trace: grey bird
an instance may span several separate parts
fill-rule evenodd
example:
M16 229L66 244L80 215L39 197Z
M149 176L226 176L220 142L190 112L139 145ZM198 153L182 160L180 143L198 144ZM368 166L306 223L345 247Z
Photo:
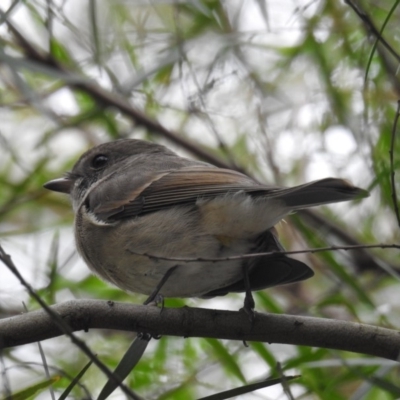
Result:
M125 139L99 145L84 153L72 169L65 177L44 184L47 189L70 194L75 214L75 237L78 250L90 269L100 277L126 291L150 295L169 272L174 270L159 289L163 297L197 297L208 298L234 292L256 291L270 287L300 281L312 277L314 272L304 263L281 254L251 258L238 258L231 260L207 261L207 259L217 259L263 252L278 252L284 250L278 240L274 226L286 216L294 211L314 206L367 197L369 192L354 186L342 179L328 178L289 188L261 184L241 173L179 156L162 145L135 139ZM185 259L196 259L188 263Z

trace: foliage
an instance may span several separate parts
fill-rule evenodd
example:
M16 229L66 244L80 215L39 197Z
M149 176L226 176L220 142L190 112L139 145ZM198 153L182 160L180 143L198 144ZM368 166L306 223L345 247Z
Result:
M357 244L398 243L400 236L393 204L391 174L400 168L400 140L391 141L400 89L398 66L400 54L398 2L365 0L345 3L329 0L311 2L240 0L233 2L199 0L174 2L72 1L17 0L2 2L0 20L0 225L1 241L24 276L49 304L76 298L91 298L140 303L143 297L121 292L91 276L75 253L72 235L73 216L67 197L45 192L41 185L69 170L79 155L90 146L116 138L133 137L162 142L181 154L193 157L208 154L263 181L290 185L331 175L350 179L354 184L371 190L372 196L365 201L320 208L324 223L319 225L310 216L299 213L277 228L287 249ZM142 359L125 382L145 399L194 399L271 377L302 375L298 379L249 394L242 398L287 398L308 399L399 399L398 366L392 362L333 350L252 343L245 345L221 340L164 337L150 343ZM381 249L355 252L328 252L301 256L317 273L310 281L256 293L257 311L302 314L362 322L399 329L398 275L399 255L397 250ZM1 351L1 395L49 397L49 384L58 398L89 361L65 336L41 343L50 373L46 375L37 345ZM108 367L115 368L134 337L126 333L93 331L79 335ZM22 301L31 310L38 307L1 264L0 316L4 318L24 312ZM94 398L106 381L103 374L92 365L69 394L71 399ZM166 307L180 307L184 304L235 310L242 306L240 294L214 300L166 300ZM104 101L101 93L124 100L126 104L144 114L144 120L133 118L125 109ZM158 121L167 131L146 125L146 119ZM387 42L377 41L374 32L380 32ZM394 157L393 167L388 156L392 146ZM120 391L111 398L124 398ZM400 192L398 179L394 186Z

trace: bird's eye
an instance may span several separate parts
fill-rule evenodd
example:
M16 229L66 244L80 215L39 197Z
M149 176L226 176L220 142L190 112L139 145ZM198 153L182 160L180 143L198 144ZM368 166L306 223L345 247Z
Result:
M97 170L102 168L106 165L108 161L108 157L107 156L103 154L99 154L94 157L91 162L91 166L92 168Z

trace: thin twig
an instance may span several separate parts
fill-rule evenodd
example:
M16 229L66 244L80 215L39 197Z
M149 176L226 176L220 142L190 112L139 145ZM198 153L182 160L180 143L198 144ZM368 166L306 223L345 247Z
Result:
M367 14L360 3L355 4L350 0L344 1L352 8L363 22L364 26L368 33L372 33L376 39L367 65L365 80L367 79L367 76L375 49L379 55L382 63L392 83L393 87L398 95L400 92L400 85L398 75L397 65L400 60L400 56L395 51L382 36L382 33L388 21L390 16L398 5L395 3L389 13L380 31L376 28L371 18ZM396 63L391 62L388 56L388 52L384 51L386 48L394 57L397 61Z
M217 258L205 258L201 257L195 258L186 258L164 257L146 253L139 253L129 250L131 254L148 257L150 259L179 262L221 262L225 261L238 260L268 256L271 257L279 255L287 255L311 253L316 253L328 251L333 251L344 250L346 251L363 249L382 248L393 248L400 249L400 244L371 244L369 245L336 246L300 250L284 251L276 251L256 253L238 255L234 256Z
M316 231L321 232L327 237L334 236L337 240L338 244L343 244L349 246L363 245L357 240L347 231L343 229L337 224L325 218L320 214L309 209L304 209L295 214L289 215L289 219L297 226L303 226L299 222L299 215L302 221L304 220L308 226L315 228ZM370 251L361 248L357 251L356 249L351 255L356 265L357 271L360 271L373 269L378 271L382 269L382 260L376 262L375 258ZM394 265L384 260L384 264L388 265L391 269L396 267Z
M22 276L13 262L11 258L4 250L0 244L0 259L5 265L14 275L27 290L31 297L35 299L46 313L50 316L54 324L65 334L70 338L72 342L84 352L93 363L95 363L102 372L110 379L114 380L125 394L130 398L136 400L140 400L140 398L135 394L125 385L121 381L111 370L94 355L85 342L84 342L74 335L73 330L60 316L60 315L45 303L32 287Z
M384 31L389 21L398 5L399 1L400 0L396 0L386 17L383 23L379 32L379 36L382 37ZM379 42L379 38L375 38L375 42L374 43L368 60L365 77L364 80L364 84L366 84L368 75L368 73L370 70L371 65L374 53L378 46Z
M372 20L365 11L361 9L359 5L356 5L353 1L349 0L345 0L345 3L349 5L368 28L371 33L375 36L396 59L400 63L400 56L386 40L382 36L379 31L375 26Z
M4 362L3 353L4 352L0 351L0 375L2 379L2 394L5 395L5 398L11 398L12 393L11 391L10 384L7 373L7 369ZM0 344L1 346L1 341Z
M17 5L20 5L20 0L14 0L13 2L8 9L4 12L2 14L0 17L0 25L7 21L7 20L11 15Z
M282 366L280 362L277 362L276 368L280 378L282 379L281 384L284 391L288 399L289 400L295 400L292 393L291 392L289 384L287 379L282 368Z
M37 343L42 362L42 366L43 366L46 378L49 382L51 379L49 368L44 351L40 341L37 342ZM52 400L55 400L55 397L53 385L51 384L49 388L50 395ZM22 302L25 312L29 312L25 302Z
M398 100L396 114L391 134L391 141L389 153L390 157L390 167L391 189L391 193L394 209L398 224L400 229L400 216L398 204L396 186L395 181L394 158L394 149L397 126L400 115L400 100Z
M198 157L207 161L219 167L231 169L234 167L208 152L208 151L186 139L177 133L164 127L157 121L148 117L147 115L131 106L125 98L109 92L93 82L87 82L82 78L81 82L68 84L73 88L82 90L92 96L100 107L114 107L118 109L133 120L138 125L143 126L151 132L160 134L175 143L179 145ZM66 76L70 76L72 72L68 70L49 54L43 54L37 50L31 44L8 19L6 22L8 27L18 41L26 56L33 61L41 63L62 73ZM0 9L0 16L4 14ZM238 167L235 168L240 171Z

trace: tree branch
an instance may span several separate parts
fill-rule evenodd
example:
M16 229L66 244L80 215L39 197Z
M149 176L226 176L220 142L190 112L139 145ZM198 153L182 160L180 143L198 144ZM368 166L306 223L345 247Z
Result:
M398 100L396 113L392 130L391 135L391 141L389 153L390 163L390 173L391 189L391 193L393 204L394 210L398 224L400 229L400 215L399 211L397 195L395 177L394 154L394 149L397 127L400 115L400 100Z
M400 244L386 244L382 243L380 244L371 244L347 246L328 246L319 248L303 249L287 251L285 250L274 251L255 253L250 253L231 256L223 257L165 257L155 255L147 253L140 253L129 250L129 253L136 255L143 256L155 260L173 261L190 263L193 262L215 262L237 260L248 259L268 256L273 257L279 255L289 255L326 252L329 251L337 251L341 250L346 251L350 251L362 249L373 249L378 248L385 249L389 248L396 249L400 249Z
M381 61L392 83L393 87L398 96L400 93L400 82L398 78L398 72L397 65L400 60L400 56L386 40L382 37L382 29L385 27L386 21L380 30L375 25L372 19L362 7L361 2L354 2L351 0L345 0L345 3L349 5L360 19L363 23L365 29L368 34L372 34L376 39L376 43L375 45ZM388 56L389 53L397 60L394 64Z
M294 223L296 227L299 225L298 216L300 215L302 220L309 226L315 228L318 232L323 232L326 237L330 235L334 236L334 238L350 246L360 246L362 244L337 224L318 213L309 209L303 210L289 216L290 221ZM368 270L373 270L378 272L384 270L381 264L386 264L392 270L397 270L398 266L382 260L376 261L373 254L372 254L366 249L362 249L358 250L354 250L351 255L354 261L356 270L361 272Z
M67 335L76 346L81 349L81 350L109 379L115 382L117 386L121 388L122 391L132 399L139 399L137 395L130 390L126 385L122 383L119 377L114 374L111 370L97 358L86 344L86 343L74 335L73 330L68 322L64 320L64 317L59 315L57 311L47 305L43 300L34 290L28 282L26 282L14 264L11 258L3 249L0 244L0 259L5 265L15 276L27 290L31 297L35 299L42 308L41 312L45 313L53 326L60 332ZM0 328L0 351L4 346L5 342ZM14 320L14 318L9 319L5 319L6 323L10 319ZM26 315L30 315L33 313L25 314ZM4 320L0 320L1 324Z
M235 169L241 172L245 171L236 165L232 165L222 160L200 146L185 138L178 133L166 128L156 120L149 117L144 113L130 104L127 99L104 89L102 87L86 78L83 77L76 82L67 82L70 87L76 89L81 90L89 94L98 105L103 108L111 107L116 109L128 116L138 125L144 127L148 130L166 138L190 152L194 155L221 168ZM45 54L37 50L19 31L8 19L6 22L8 27L19 43L27 59L49 68L67 77L71 76L75 74L59 62L49 53ZM0 17L5 15L0 9Z
M400 332L394 330L351 322L289 315L263 314L257 313L253 326L249 321L247 313L184 307L179 309L161 309L154 307L94 300L73 300L50 307L75 331L94 329L110 329L186 337L202 337L311 346L348 351L381 357L398 361L400 348ZM25 314L0 320L0 348L13 347L59 336L64 333L44 310L38 310Z

